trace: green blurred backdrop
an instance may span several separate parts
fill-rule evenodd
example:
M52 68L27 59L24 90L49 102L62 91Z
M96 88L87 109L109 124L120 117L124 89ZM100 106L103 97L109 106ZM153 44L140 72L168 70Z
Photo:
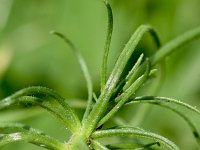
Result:
M86 85L78 64L73 54L64 42L49 34L52 29L61 32L71 39L76 45L83 55L88 65L93 80L96 93L99 93L100 70L107 23L107 16L105 6L101 0L0 0L0 98L5 97L22 88L33 85L42 85L54 89L63 96L70 99L86 99L87 95ZM195 27L200 26L200 0L110 0L114 16L114 29L109 60L109 70L111 70L113 65L116 60L118 55L135 29L142 24L149 24L156 28L160 36L163 43L165 43L171 39L184 32ZM196 106L200 109L200 42L198 41L183 48L175 53L167 59L166 73L162 88L156 95L159 95L177 98ZM143 127L154 132L162 134L178 144L181 149L189 150L198 150L196 142L193 138L188 126L179 117L168 111L154 107L150 111L149 115L145 118L141 125ZM53 118L46 113L37 109L29 111L7 110L0 113L0 121L18 121L26 123L45 131L51 135L62 140L66 139L68 133L62 134L65 132L63 127ZM18 143L3 147L4 150L13 149L17 149L21 150L32 149L41 149L30 144ZM200 119L193 114L189 114L192 118L198 127L200 124ZM148 49L152 49L152 46L149 47L148 42L144 42L142 48ZM83 110L77 110L81 117ZM143 93L145 96L149 93Z

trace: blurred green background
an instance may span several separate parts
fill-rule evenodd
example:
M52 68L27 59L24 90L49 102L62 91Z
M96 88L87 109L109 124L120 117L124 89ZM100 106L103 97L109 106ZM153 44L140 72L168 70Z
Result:
M95 92L99 93L101 63L107 24L107 19L106 8L101 0L16 0L0 0L0 98L3 98L22 88L34 85L42 85L54 89L63 96L69 99L87 99L87 91L86 84L74 55L66 44L49 33L52 29L67 35L76 45L83 55L88 65L92 78L94 84ZM114 16L114 29L109 60L109 70L111 70L118 55L136 28L142 24L149 24L156 28L160 36L163 44L186 31L196 27L200 26L200 0L110 0ZM165 79L160 90L157 95L177 98L189 103L200 108L200 42L196 41L173 54L167 58ZM141 126L151 131L162 134L178 144L181 149L188 150L198 150L197 145L188 127L181 118L167 110L164 110L157 107L152 108L142 123ZM14 110L6 110L0 113L0 121L16 121L26 123L40 129L61 140L65 140L67 136L63 127L53 118L47 113L38 109L33 109L30 111L12 109ZM28 149L43 149L29 144L17 143L0 148L4 150L15 149L25 150ZM186 112L194 121L197 127L200 126L200 118L192 113ZM147 50L153 48L148 46L148 42L143 42L144 46ZM81 117L83 110L77 110ZM149 95L145 91L142 95Z

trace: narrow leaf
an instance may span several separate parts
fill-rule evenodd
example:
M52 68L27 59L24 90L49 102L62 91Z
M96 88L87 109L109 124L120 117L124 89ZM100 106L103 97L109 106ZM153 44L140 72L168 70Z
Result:
M192 133L198 144L200 145L200 136L198 132L198 131L193 123L190 119L190 118L185 115L185 114L181 112L176 109L169 106L168 106L161 104L157 104L159 105L166 108L171 110L184 119L191 129L192 131Z
M98 100L98 99L95 93L93 93L93 97L96 103Z
M160 143L158 142L151 142L153 143L144 144L134 143L136 144L130 143L123 143L125 144L122 143L118 144L114 144L106 146L108 147L108 148L113 150L114 149L124 149L129 150L127 149L136 150L140 150L147 149L151 147L156 145L159 146L160 146Z
M126 78L126 82L123 88L123 91L126 91L137 78L136 74L135 73L137 69L138 69L141 62L143 58L143 54L141 54L137 61L129 73Z
M149 102L150 104L150 102L153 103L171 103L179 105L188 109L198 114L199 115L200 115L200 111L196 108L188 104L178 100L170 98L165 97L149 96L140 96L142 97L137 97L129 101L126 105L132 104L135 103Z
M14 133L3 135L0 137L0 147L1 147L7 144L14 143L18 141L23 141L37 145L41 147L43 147L49 149L61 150L64 149L64 145L55 139L45 135L46 136L38 134L31 132L17 132L15 133Z
M115 97L115 102L118 102L126 96L124 95L128 95L128 97L132 96L135 92L145 81L148 77L150 72L150 63L148 58L146 61L147 62L146 65L146 69L144 73L144 74L137 78L137 80L136 80L128 87L127 87L126 91L125 91L120 95L116 98ZM125 85L126 87L126 84Z
M124 91L131 85L136 78L135 73L138 68L140 65L143 59L144 55L145 54L141 54L137 61L131 70L126 77L126 83L124 87L123 88Z
M88 137L96 127L98 125L97 124L107 110L108 104L110 103L108 103L116 87L119 82L124 69L126 67L129 60L139 42L142 38L145 33L148 32L151 34L158 46L159 45L160 45L158 36L153 28L147 25L143 25L138 28L132 36L123 50L118 58L118 59L112 72L106 83L104 90L102 91L97 103L94 106L87 120L83 125L83 131L87 133L86 134Z
M62 39L70 46L74 53L77 58L86 81L88 90L88 102L85 113L83 118L83 122L86 119L89 114L90 111L92 106L92 102L93 90L93 86L92 81L88 68L84 59L80 52L79 52L71 41L66 37L62 34L58 32L52 31L51 33L56 35Z
M65 101L65 99L60 96L54 91L50 89L43 87L30 87L21 90L12 95L11 96L1 100L0 103L0 109L2 109L8 107L12 105L17 104L20 102L24 104L32 104L37 105L43 107L48 111L52 113L52 114L56 116L63 122L67 129L68 128L73 132L75 132L80 129L80 122L76 114L75 113Z
M198 144L200 145L200 137L198 131L193 123L185 114L170 106L165 105L162 103L166 103L166 100L165 102L164 100L164 102L160 100L146 100L142 99L144 100L139 100L138 102L138 100L130 102L131 103L126 103L128 104L141 103L145 103L154 104L168 109L174 112L178 115L184 119L191 129L194 136ZM181 104L181 106L187 107L186 108L191 110L194 111L199 114L199 111L195 108L187 104L182 105L182 101ZM170 102L167 102L168 103L173 103L173 101L168 101ZM176 105L177 103L177 102L175 103ZM193 109L190 109L191 108Z
M163 60L163 58L164 58L169 55L177 49L185 45L190 43L195 40L200 38L200 27L199 27L195 29L194 29L183 34L179 36L171 41L167 43L156 52L150 59L152 65L154 65Z
M50 149L61 150L64 148L64 144L53 138L41 132L26 125L20 124L5 123L1 123L0 126L0 135L1 133L0 140L0 147L1 147L7 144L13 143L19 141L23 141L37 145L41 147L47 148Z
M59 119L65 126L67 128L73 132L73 133L77 132L80 128L80 124L80 122L71 122L75 120L72 120L71 117L73 116L69 116L68 111L64 109L65 108L56 101L54 100L49 100L47 101L42 99L29 96L22 96L24 97L19 97L17 100L19 103L27 105L34 105L39 106L43 108L49 112L53 115L54 115L56 119Z
M144 82L147 78L149 73L149 68L150 70L149 66L151 66L147 63L148 64L147 67L146 72L133 83L132 84L125 92L118 97L116 98L115 102L119 102L108 112L110 113L108 113L99 121L98 126L98 127L102 125L103 124L115 114L126 102L135 92Z
M108 57L110 46L112 34L113 28L113 16L111 7L107 0L104 0L105 5L107 9L108 19L108 24L107 31L106 40L104 48L104 52L102 65L102 69L101 73L102 71L101 80L101 91L102 91L105 85L107 76L106 77L107 73L107 67Z
M99 142L95 140L92 140L92 145L93 149L98 150L110 150L108 148L103 145Z
M95 131L92 135L93 138L96 139L108 137L117 136L132 136L144 138L151 139L160 143L172 150L179 150L179 148L172 142L166 138L162 136L158 135L157 134L145 131L137 130L138 129L127 128L123 128L121 129L111 129L107 130Z

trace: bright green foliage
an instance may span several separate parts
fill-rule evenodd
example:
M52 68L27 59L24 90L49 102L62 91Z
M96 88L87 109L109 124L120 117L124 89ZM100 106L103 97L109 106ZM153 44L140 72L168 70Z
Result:
M98 150L119 149L140 149L160 146L164 146L169 149L174 150L180 149L170 140L162 136L145 130L138 127L132 127L127 123L123 123L123 127L118 127L110 129L102 128L109 119L115 119L114 115L125 105L129 105L145 103L154 104L170 110L182 117L185 121L189 125L196 140L200 144L199 134L194 124L186 114L174 107L174 105L182 107L193 112L198 115L200 115L200 111L194 107L178 100L170 98L153 96L148 96L136 97L135 94L144 84L152 74L156 74L153 67L164 60L164 58L180 47L196 39L200 38L200 28L195 29L184 34L169 42L162 47L156 31L150 25L143 25L138 27L120 54L116 63L110 75L107 80L107 63L113 27L113 19L111 7L109 3L105 0L105 5L108 12L108 27L105 46L102 67L101 92L98 98L93 91L93 87L92 80L85 62L82 56L71 41L62 34L57 32L51 32L54 34L63 39L70 47L73 51L81 67L82 71L87 83L88 93L88 102L82 120L79 120L75 112L66 102L64 98L60 96L53 90L43 87L31 87L23 89L8 97L0 101L0 109L4 109L14 105L40 106L49 112L63 124L72 134L70 139L66 142L59 141L37 130L25 125L13 123L0 123L0 146L19 141L24 141L30 143L49 149L63 150L70 149L76 150L77 149L94 149ZM145 33L149 33L154 40L158 50L149 58L141 53L135 64L130 63L131 56L133 56L137 46L143 37ZM150 140L152 142L141 144L133 141L132 143L126 143L122 140L118 143L111 143L107 145L103 143L100 139L115 136L123 136L139 138L141 141L145 138ZM118 117L118 122L121 120Z
M167 139L159 135L157 135L153 133L148 132L143 130L139 130L131 128L122 128L118 129L110 129L99 131L94 132L92 136L95 138L100 138L114 136L120 136L118 135L126 136L130 136L143 137L152 139L158 141L168 147L173 150L178 150L179 148L173 143Z
M107 63L109 51L111 40L113 28L113 18L112 11L111 7L107 1L104 1L107 8L108 14L108 23L107 34L105 46L104 51L103 61L102 68L102 72L101 87L101 91L102 91L106 83L107 69Z
M53 138L41 132L30 127L26 125L21 124L1 123L0 127L1 133L2 134L1 139L0 146L1 146L14 142L19 141L23 141L35 144L39 146L44 147L48 149L59 149L63 147L64 149L64 144ZM14 133L10 131L15 131Z

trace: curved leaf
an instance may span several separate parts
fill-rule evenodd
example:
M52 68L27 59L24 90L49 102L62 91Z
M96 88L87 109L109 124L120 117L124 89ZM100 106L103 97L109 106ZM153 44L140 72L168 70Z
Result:
M126 82L123 88L123 91L127 90L128 86L129 88L130 86L137 78L138 77L134 75L137 75L135 73L136 71L139 67L143 59L144 55L143 53L142 53L133 67L126 77Z
M156 145L159 146L160 146L160 143L158 142L151 142L153 143L143 144L138 144L140 143L136 144L138 143L134 144L133 143L129 143L121 144L123 143L117 144L108 145L107 147L111 149L124 149L131 150L129 149L134 150L140 150L147 149L151 147Z
M103 145L99 142L95 140L93 140L91 141L92 147L96 150L110 150L108 148Z
M89 114L90 111L92 107L93 90L93 86L92 81L88 68L84 59L80 52L78 51L74 45L67 37L60 33L55 31L52 31L51 33L56 35L65 41L70 47L73 51L75 55L76 56L79 63L84 76L87 84L88 92L88 102L85 113L83 117L83 121L85 121L85 120Z
M129 100L129 102L125 104L127 105L137 103L147 102L152 103L171 103L179 105L188 109L198 114L199 115L200 115L200 111L194 107L188 104L178 100L171 98L164 97L154 96L140 96L142 97L137 97L133 99Z
M126 128L122 128L120 129L111 129L107 130L95 131L92 135L93 138L95 139L108 137L117 136L132 136L146 138L151 139L157 141L172 150L179 150L179 148L172 142L166 138L162 136L158 135L157 134L145 131L137 130L138 129Z
M135 92L144 82L147 78L150 70L149 71L149 66L150 66L147 62L147 65L146 72L133 83L132 84L126 91L116 98L116 100L114 100L118 103L103 117L100 121L99 120L98 127L102 125L103 124L115 114L126 102Z
M10 96L0 101L0 109L2 109L7 107L11 105L18 104L19 102L25 104L31 104L38 105L44 108L50 112L55 116L59 118L64 124L66 127L67 128L73 132L75 132L80 129L80 122L77 116L67 103L65 103L65 99L58 95L57 93L50 89L43 87L30 87L21 90Z
M109 51L111 40L113 28L113 16L111 7L107 0L104 0L105 5L107 9L108 19L108 23L107 32L105 45L104 50L104 52L102 65L102 69L101 73L102 71L101 80L101 91L102 91L104 87L106 82L107 68L108 57Z
M162 107L164 107L171 110L184 119L191 129L192 131L192 133L198 144L200 145L200 137L198 131L193 123L190 119L189 117L188 117L183 113L174 108L161 104L157 104L160 105Z
M30 143L49 149L61 150L64 149L64 144L53 138L43 133L28 126L20 124L5 123L1 123L0 126L0 135L1 133L0 140L0 147L5 145L19 141L24 141ZM12 131L13 129L14 131L14 132Z
M37 145L41 147L44 147L50 149L60 150L64 149L64 145L57 141L57 140L50 137L38 134L31 132L18 132L14 133L3 135L0 137L0 147L5 145L8 144L13 143L19 141L23 141Z
M142 25L137 29L130 39L121 53L110 76L107 81L105 87L100 96L97 103L94 105L93 109L88 117L87 121L83 124L83 130L85 130L87 136L89 136L96 126L99 121L106 111L108 106L108 103L116 87L120 80L121 74L122 76L123 71L127 64L130 58L139 42L142 38L145 33L148 32L151 34L158 46L160 45L159 39L154 29L151 27L147 25Z
M169 55L176 50L176 49L181 47L195 40L195 39L199 39L200 37L200 27L199 27L195 29L194 29L183 34L174 39L167 43L156 52L150 59L152 65L154 65L163 60L163 58L164 58Z
M171 110L184 119L191 129L194 136L198 144L200 145L200 137L198 132L195 126L189 118L190 117L188 117L183 113L174 108L163 104L163 103L167 102L165 101L164 102L156 99L157 100L148 100L142 99L144 100L138 100L127 103L128 104L141 103L145 103L154 104L168 109ZM175 100L175 103L180 105L185 107L193 111L194 111L199 114L199 111L195 108L187 104L181 102L180 104L178 102L180 101ZM167 101L169 103L172 102L173 104L174 100L172 101ZM171 100L170 98L169 100Z

